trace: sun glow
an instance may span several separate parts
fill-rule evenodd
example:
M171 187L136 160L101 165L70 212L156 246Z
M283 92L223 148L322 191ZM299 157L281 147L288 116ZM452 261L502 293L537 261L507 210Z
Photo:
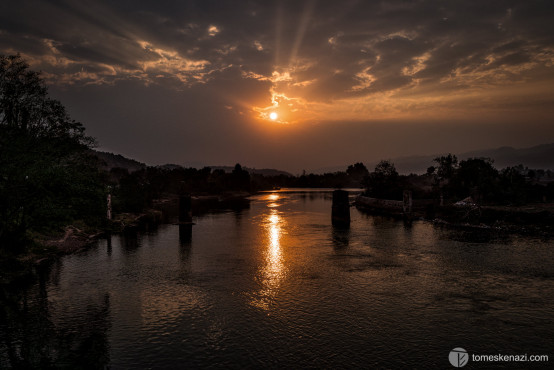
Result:
M306 114L304 110L308 103L302 99L297 97L289 98L283 93L276 93L272 87L271 89L271 104L264 107L255 106L251 108L253 112L257 113L257 118L265 122L270 121L281 124L291 124L300 122L305 120Z

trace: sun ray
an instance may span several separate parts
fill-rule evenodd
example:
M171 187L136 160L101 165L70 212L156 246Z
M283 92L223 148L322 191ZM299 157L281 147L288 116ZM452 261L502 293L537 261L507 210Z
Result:
M292 48L289 63L289 65L293 64L296 60L299 48L302 42L312 15L315 4L315 0L310 0L312 1L307 2L305 6L304 10L298 30L297 35Z

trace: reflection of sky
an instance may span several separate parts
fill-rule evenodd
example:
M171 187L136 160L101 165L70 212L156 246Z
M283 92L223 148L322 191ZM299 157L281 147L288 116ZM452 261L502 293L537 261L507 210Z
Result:
M279 195L274 193L269 195L264 199L268 201L267 205L270 209L268 214L265 214L262 224L264 228L264 236L263 240L264 256L265 265L259 271L257 276L262 286L260 290L252 301L252 305L268 311L271 302L277 293L280 283L285 273L281 243L281 239L284 232L283 227L285 222L283 217L280 216L280 212L275 207L279 206L275 202L279 199Z

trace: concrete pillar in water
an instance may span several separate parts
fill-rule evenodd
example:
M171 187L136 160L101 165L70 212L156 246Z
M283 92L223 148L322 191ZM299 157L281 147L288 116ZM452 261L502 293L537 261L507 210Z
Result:
M188 223L190 224L180 224L179 227L179 242L181 246L185 246L189 247L191 245L192 239L192 227L193 227L192 223Z
M107 232L106 234L107 246L107 255L110 256L112 255L112 245L111 232Z
M112 203L111 194L108 194L107 197L107 219L110 220L112 219Z
M350 224L350 206L348 196L348 192L343 190L333 190L332 216L332 224L335 226L344 226L348 227Z
M403 195L403 210L404 214L411 214L412 212L412 192L408 190L404 190Z
M404 190L403 195L403 210L404 220L411 223L412 217L412 191L406 190Z
M192 206L191 195L189 194L183 194L185 195L180 195L179 200L179 223L192 223L192 209L191 211Z

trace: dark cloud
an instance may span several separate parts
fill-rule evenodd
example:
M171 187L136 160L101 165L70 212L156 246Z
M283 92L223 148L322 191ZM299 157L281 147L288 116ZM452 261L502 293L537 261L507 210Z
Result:
M327 86L333 71L341 68L351 84L355 84L355 77L369 64L367 53L379 55L379 61L371 64L375 87L367 92L391 90L402 86L402 68L413 64L413 59L427 52L430 56L423 70L418 72L418 77L439 80L458 68L479 67L486 63L484 56L512 49L512 57L502 56L503 60L492 67L533 60L533 56L522 53L523 42L534 47L552 48L552 6L546 1L519 2L433 1L341 2L321 1L317 2L211 1L190 1L161 3L117 1L113 2L24 1L3 4L2 28L4 37L25 37L36 40L52 40L60 55L78 63L105 64L121 69L123 77L132 70L140 69L140 61L156 59L156 55L147 55L138 42L147 42L155 49L177 52L180 57L192 60L205 60L209 62L206 72L232 65L269 77L276 63L286 67L291 56L318 63L317 73L325 75L323 86ZM48 53L28 42L12 43L11 49L39 57ZM353 87L337 81L335 96L341 96ZM320 99L321 93L313 95Z

